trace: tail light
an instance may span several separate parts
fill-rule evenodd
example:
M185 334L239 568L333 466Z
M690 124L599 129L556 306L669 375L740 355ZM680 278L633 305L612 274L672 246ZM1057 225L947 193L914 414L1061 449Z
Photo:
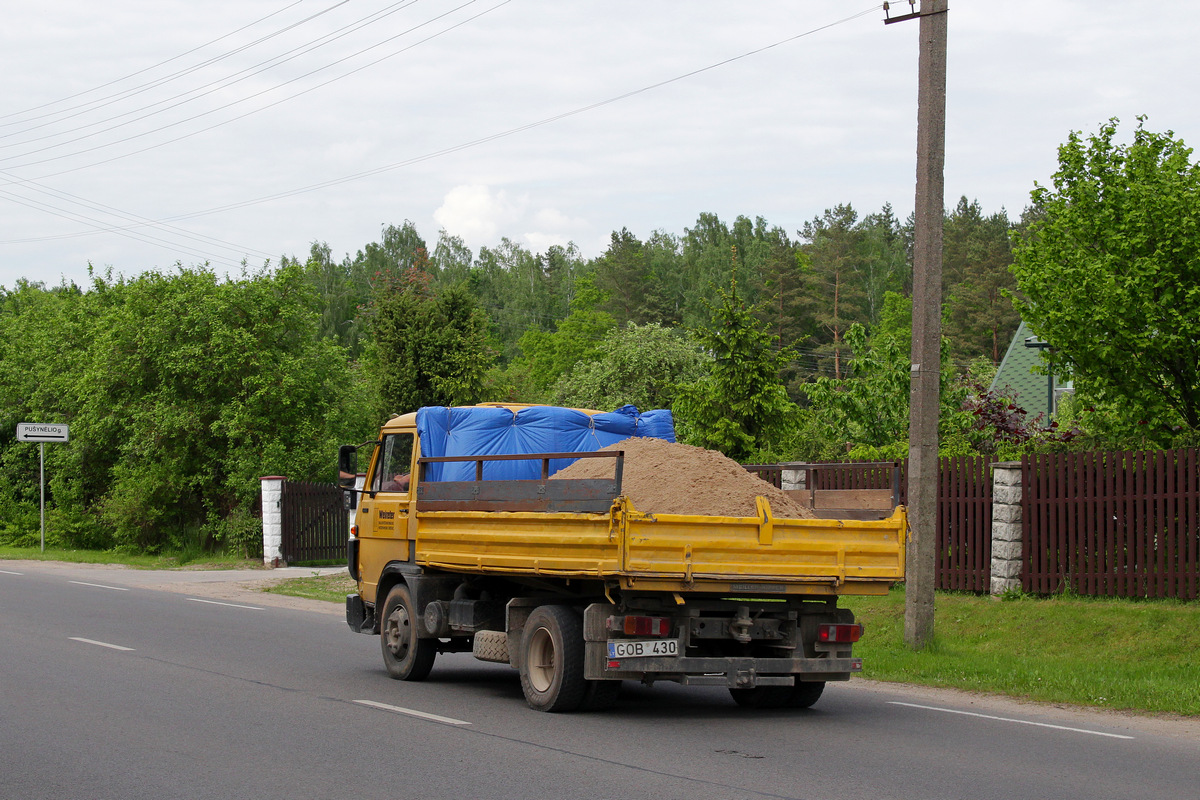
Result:
M818 626L817 641L825 643L852 643L860 640L864 627L860 624L852 624L840 623L838 624L822 624Z
M669 618L630 615L622 617L609 617L607 621L607 630L623 633L627 635L652 636L665 637L671 634L672 626Z

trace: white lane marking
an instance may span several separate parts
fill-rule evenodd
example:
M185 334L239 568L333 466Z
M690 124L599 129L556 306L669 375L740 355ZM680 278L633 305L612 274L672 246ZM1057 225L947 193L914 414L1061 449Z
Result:
M109 643L78 637L68 637L73 641L95 645L120 651L134 651L134 648L127 647Z
M254 610L262 610L264 608L247 605L236 604L198 598L189 597L188 600L196 602L230 607Z
M119 587L85 582L73 580L68 581L74 584L97 588L101 588L120 591L129 591L129 589L125 587Z
M23 573L12 571L4 570L0 570L0 574L5 574L17 576L21 576L25 573Z
M367 700L354 700L355 703L366 706L436 722L453 725L470 725L470 722L391 705Z
M959 710L894 701L889 701L890 704L913 708L974 717L991 720L1035 726L1071 732L1129 740L1136 738L1131 736L1099 731L1025 720L1016 719Z

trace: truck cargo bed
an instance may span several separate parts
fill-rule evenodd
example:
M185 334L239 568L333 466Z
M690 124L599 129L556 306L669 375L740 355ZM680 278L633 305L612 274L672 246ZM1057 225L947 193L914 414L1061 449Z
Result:
M881 593L903 577L906 518L903 507L881 521L847 521L774 518L766 500L760 498L757 517L725 517L641 514L623 497L613 501L608 513L419 511L415 557L422 566L471 572L619 579L623 587L660 591L742 591L752 593Z

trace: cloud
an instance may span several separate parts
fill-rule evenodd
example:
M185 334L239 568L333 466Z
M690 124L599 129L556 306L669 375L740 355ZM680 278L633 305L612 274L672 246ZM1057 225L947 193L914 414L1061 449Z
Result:
M584 219L571 217L554 208L539 209L533 216L532 223L537 229L524 234L525 240L534 252L542 252L554 245L565 246L572 242L578 242L580 236L588 231L588 223Z
M445 196L441 206L433 212L434 220L449 233L460 237L466 242L475 246L496 244L503 232L521 219L528 202L526 198L510 198L504 190L493 193L487 185L472 184L454 187Z
M460 237L470 246L477 248L481 245L494 246L507 231L525 229L522 245L539 254L554 245L566 246L588 230L586 220L570 216L554 208L534 208L527 194L514 197L503 190L494 190L485 184L458 185L446 194L441 205L433 214L434 220L450 234Z

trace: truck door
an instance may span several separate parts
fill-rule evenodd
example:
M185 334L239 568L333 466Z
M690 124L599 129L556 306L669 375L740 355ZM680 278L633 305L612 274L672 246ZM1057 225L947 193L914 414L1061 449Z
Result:
M376 603L375 593L381 571L390 561L409 561L411 556L408 531L408 522L412 507L410 483L413 468L415 433L410 431L385 434L375 452L357 518L360 542L360 571L363 581L363 600Z

